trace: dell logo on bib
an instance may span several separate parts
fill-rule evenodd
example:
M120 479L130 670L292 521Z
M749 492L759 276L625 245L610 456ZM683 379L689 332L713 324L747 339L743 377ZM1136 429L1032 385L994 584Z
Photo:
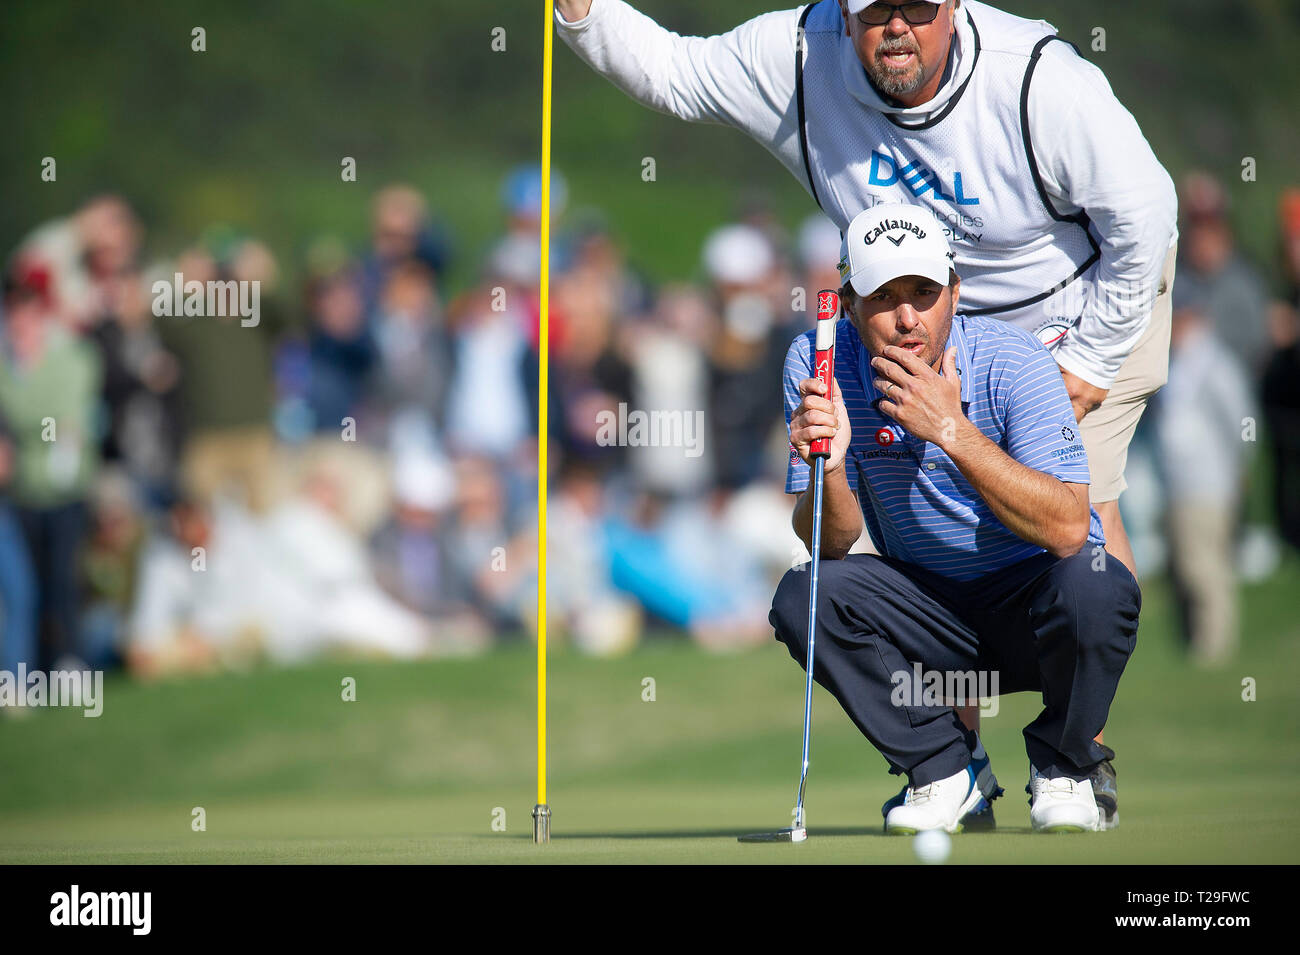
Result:
M876 186L891 186L901 182L918 198L928 191L934 192L936 198L960 205L977 205L981 200L977 197L965 197L963 189L962 173L954 171L952 194L945 194L938 174L915 160L901 167L899 161L873 149L870 172L870 184Z

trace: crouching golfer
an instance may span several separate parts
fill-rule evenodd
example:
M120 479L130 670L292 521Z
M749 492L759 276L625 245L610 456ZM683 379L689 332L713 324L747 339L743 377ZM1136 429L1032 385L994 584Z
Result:
M885 817L887 831L957 830L996 793L978 783L988 758L945 701L896 690L917 672L997 672L1000 691L1040 690L1045 708L1023 731L1030 764L1031 823L1036 830L1077 831L1104 828L1088 776L1107 754L1096 741L1136 639L1141 594L1132 574L1105 552L1100 520L1088 503L1089 469L1069 397L1052 356L1031 334L994 319L959 314L959 280L946 242L929 214L913 206L886 204L857 215L848 226L840 265L845 318L837 324L833 401L811 372L812 332L795 339L785 360L784 387L792 450L785 490L798 495L792 523L807 545L813 519L807 454L814 438L833 437L825 477L815 676L909 786ZM786 573L775 594L770 620L794 659L805 666L809 575L805 566ZM880 556L848 553L862 531L863 519Z

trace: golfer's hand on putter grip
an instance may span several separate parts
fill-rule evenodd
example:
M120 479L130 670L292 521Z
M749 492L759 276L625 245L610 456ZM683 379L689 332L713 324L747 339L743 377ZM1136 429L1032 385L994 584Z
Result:
M790 442L805 462L812 464L809 456L812 442L819 438L831 438L830 453L825 465L825 475L830 475L842 466L851 440L851 430L848 416L837 381L835 380L833 401L825 396L826 387L819 378L809 378L800 382L799 388L802 399L792 417L790 427Z

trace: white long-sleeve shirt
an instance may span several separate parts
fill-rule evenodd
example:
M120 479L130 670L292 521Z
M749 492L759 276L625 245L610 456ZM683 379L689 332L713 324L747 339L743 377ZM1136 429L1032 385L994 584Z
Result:
M1070 318L1070 332L1053 341L1023 313L1011 317L1049 342L1060 365L1095 386L1109 388L1124 360L1146 328L1166 254L1176 236L1176 197L1172 181L1153 153L1131 114L1117 101L1102 72L1059 42L1046 43L1030 84L1027 111L1034 160L1046 196L1060 215L1086 214L1100 257L1086 276L1090 288ZM558 34L582 59L641 104L688 121L727 125L740 129L764 146L816 197L803 160L796 97L795 52L802 7L763 14L722 35L685 38L666 29L622 0L594 0L586 17L571 24L556 13ZM829 67L841 72L849 93L861 104L910 125L936 117L963 88L978 62L966 2L958 9L956 38L946 77L934 99L909 109L884 101L867 81L849 37L840 35L841 63ZM961 244L954 242L964 297L979 298L979 285L994 283L962 268ZM821 203L842 231L856 211ZM866 163L846 164L829 174L831 179L866 175ZM844 191L861 195L863 182L856 182ZM1036 186L1026 181L1016 186L1031 193ZM864 143L861 156L871 156L872 145ZM1042 290L1025 288L1027 297Z
M1155 446L1167 501L1182 503L1199 501L1234 506L1239 498L1252 442L1243 439L1243 431L1258 412L1251 390L1250 379L1228 346L1206 327L1187 331L1172 351L1167 385L1156 398L1154 408Z

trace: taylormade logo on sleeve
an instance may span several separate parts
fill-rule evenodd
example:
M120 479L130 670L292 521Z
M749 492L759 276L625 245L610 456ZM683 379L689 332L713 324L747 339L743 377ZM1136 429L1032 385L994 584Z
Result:
M151 892L82 892L77 884L73 884L68 892L56 892L51 897L50 924L54 926L75 927L108 927L123 926L131 928L134 935L148 935L151 930Z

